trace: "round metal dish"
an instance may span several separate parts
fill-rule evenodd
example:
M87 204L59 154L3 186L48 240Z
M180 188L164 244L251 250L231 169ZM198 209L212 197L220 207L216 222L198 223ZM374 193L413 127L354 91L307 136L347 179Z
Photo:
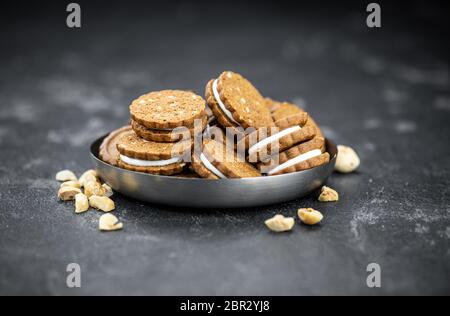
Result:
M252 178L214 180L154 175L126 170L107 164L98 158L99 147L106 135L94 141L91 147L91 156L99 176L116 191L132 198L148 202L176 206L199 208L225 208L252 207L283 202L302 197L323 185L334 169L337 151L336 145L327 139L326 144L331 158L329 163L312 169L283 175Z

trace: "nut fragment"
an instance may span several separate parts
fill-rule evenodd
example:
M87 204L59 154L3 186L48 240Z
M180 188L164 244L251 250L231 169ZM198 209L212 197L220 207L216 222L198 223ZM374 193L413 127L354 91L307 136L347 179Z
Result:
M84 172L79 179L81 186L84 186L86 182L91 181L98 181L98 176L96 171L92 169L91 169Z
M75 195L75 213L79 213L86 212L89 208L89 203L88 199L86 195L82 193L79 193Z
M318 198L319 201L321 202L325 202L338 201L339 199L339 197L338 192L331 188L326 186L323 186L321 189L321 193Z
M68 187L81 188L80 182L76 181L70 180L72 181L67 181L62 183L60 186L61 187Z
M105 183L102 185L103 191L104 189L104 193L103 195L107 197L111 197L113 195L113 191L111 187Z
M338 145L338 153L336 159L335 170L342 173L349 173L357 169L360 164L360 160L358 156L354 150L350 147L342 145Z
M293 227L295 223L294 218L290 217L285 217L282 215L275 215L275 216L265 221L265 225L271 230L275 232L279 232L290 231Z
M94 195L101 196L103 196L105 192L105 190L102 186L101 183L96 180L91 181L85 182L84 187L84 192L88 198Z
M119 230L123 228L123 224L119 222L118 218L115 216L111 214L105 214L100 217L99 222L99 230L104 231L112 231Z
M109 212L115 209L115 203L110 198L103 196L98 196L94 195L90 197L89 198L89 203L92 207L100 210L104 212Z
M82 191L78 188L70 187L66 186L59 189L58 193L58 197L62 200L65 201L74 200L75 196L76 195Z
M69 181L77 181L77 177L76 176L72 171L68 170L64 170L60 171L56 174L55 179L58 181L64 182Z
M318 211L311 208L300 208L298 211L298 215L301 221L305 224L310 225L314 225L318 223L323 219L323 215Z

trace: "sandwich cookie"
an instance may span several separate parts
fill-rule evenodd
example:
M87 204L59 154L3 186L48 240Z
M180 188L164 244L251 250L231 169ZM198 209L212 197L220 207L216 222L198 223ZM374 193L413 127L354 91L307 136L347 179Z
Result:
M201 133L205 128L209 119L205 116L202 120L198 120L194 122L194 126L190 128L186 127L182 127L162 129L151 129L144 126L133 120L131 120L131 125L136 134L140 137L144 139L149 141L162 142L176 142L189 137L193 137L195 134L195 129L198 128ZM200 124L196 127L195 128L195 124Z
M125 135L118 140L117 147L119 154L118 166L125 169L135 171L149 173L153 174L170 175L176 174L182 172L185 165L183 157L186 153L190 153L192 142L188 141L176 143L166 143L147 141L139 137L134 132L130 135Z
M194 121L198 119L202 121L207 117L205 109L205 100L201 97L189 91L173 90L164 90L149 93L141 96L130 104L130 112L132 120L146 128L151 129L167 131L179 127L184 126L190 128L194 126Z
M192 167L202 178L215 179L238 178L260 177L261 175L257 169L242 159L237 157L235 152L228 154L226 151L226 146L222 143L209 139L204 139L202 152L198 155L195 152L192 157Z
M272 113L280 107L281 103L281 102L276 101L270 98L265 98L265 104L266 106L269 110Z
M224 127L239 127L246 128L253 127L257 128L262 127L270 127L274 125L269 108L266 105L266 101L255 87L247 80L240 75L230 71L222 73L217 79L210 80L206 87L205 92L207 103L211 109L219 123Z
M117 165L120 155L117 149L117 144L121 137L134 134L132 128L129 126L125 126L112 132L105 138L100 146L99 151L99 158L103 161L112 165Z
M272 128L265 130L257 130L250 134L245 136L238 144L238 148L242 148L244 145L249 157L249 161L252 162L262 161L269 158L273 155L290 148L295 145L312 139L316 136L316 132L314 128L310 126L304 126L306 122L303 120L296 120L297 124L281 130L278 128ZM241 143L245 141L245 145Z
M306 116L306 123L303 123L305 127L311 126L315 131L316 136L324 137L322 132L316 123L310 115L309 117L304 110L293 104L285 102L279 102L271 100L273 102L278 104L278 106L272 113L273 120L275 121L275 125L282 129L292 126L296 125L300 122L304 121Z
M314 139L298 145L294 146L289 149L282 152L278 155L273 157L269 160L262 163L258 164L258 169L268 175L277 175L299 171L310 169L325 164L329 162L330 156L328 152L325 152L325 139L321 137L315 137Z

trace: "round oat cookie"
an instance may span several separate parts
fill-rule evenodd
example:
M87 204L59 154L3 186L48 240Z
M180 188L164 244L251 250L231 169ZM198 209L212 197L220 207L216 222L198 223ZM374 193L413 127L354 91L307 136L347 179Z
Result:
M190 137L194 137L194 131L195 122L193 127L189 128L185 127L178 127L174 129L151 129L144 126L133 120L131 120L131 125L136 134L140 137L144 139L149 141L162 142L176 142ZM200 132L204 130L207 124L208 120L206 116L199 122L201 123L199 128ZM187 135L183 134L187 132Z
M324 139L324 135L322 131L313 118L309 116L307 121L305 125L306 126L310 126L316 130L316 135L319 137L323 137Z
M316 135L316 130L310 126L305 126L296 125L283 129L277 129L257 130L245 137L237 146L242 146L242 142L245 142L245 147L248 151L248 154L258 161L264 160L273 155L286 150L297 144L313 139ZM272 136L272 140L268 139Z
M265 167L267 168L272 163L276 162L278 157L278 166L288 162L297 157L315 150L318 150L320 154L312 157L308 159L292 165L269 175L276 175L295 172L309 169L328 163L330 159L330 156L328 152L325 152L326 148L325 143L325 139L322 137L316 137L311 140L298 145L292 147L282 152L278 155L273 157L272 160L257 164L260 171Z
M168 176L177 174L181 173L184 169L185 163L179 163L171 164L164 166L145 167L132 165L126 163L119 159L118 164L119 167L125 169L133 171L153 174L162 175L166 175Z
M100 146L99 151L99 158L103 161L112 165L117 165L120 155L117 149L117 143L121 137L125 135L129 135L134 134L130 126L124 126L112 132L105 138Z
M285 102L281 102L276 110L272 112L272 117L275 122L275 125L283 129L291 126L296 125L304 126L308 119L308 115L305 111L293 104Z
M234 127L241 126L244 128L253 127L257 128L262 127L270 127L274 125L269 109L266 105L266 101L255 87L246 79L239 74L228 71L221 74L217 79L209 81L206 87L205 92L207 103L213 112L220 124L225 127Z
M271 101L278 103L278 107L272 112L272 116L276 126L277 126L281 129L296 125L300 125L306 127L310 126L315 129L315 134L320 137L324 137L322 132L312 117L307 114L304 110L293 104L285 102Z
M275 122L289 116L296 115L301 113L305 113L305 111L297 106L293 104L286 102L279 102L279 105L277 109L272 112L272 116Z
M202 119L206 116L205 107L205 100L201 97L189 91L173 90L164 90L149 93L141 96L130 104L130 113L133 120L148 128L158 129L175 128L181 126L192 127L195 119Z
M191 149L192 144L192 140L175 143L167 143L147 141L137 136L136 133L133 132L125 135L118 140L117 144L117 148L120 154L130 158L152 161L159 160L165 160L181 156Z
M196 167L193 165L195 171L201 176L205 178L239 178L260 177L261 175L258 170L242 158L238 158L235 152L231 153L226 153L226 146L222 143L209 139L205 139L203 143L203 149L202 153L203 155L198 162L202 168Z
M193 153L191 160L191 166L194 172L200 176L201 178L212 179L216 180L220 178L211 171L201 162L200 157Z

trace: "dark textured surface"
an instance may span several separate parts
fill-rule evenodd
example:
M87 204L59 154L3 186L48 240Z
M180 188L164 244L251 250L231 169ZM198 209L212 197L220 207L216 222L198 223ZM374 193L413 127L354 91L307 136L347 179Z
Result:
M62 3L52 5L46 10L25 4L14 7L2 4L0 28L0 294L223 294L227 295L332 294L449 294L450 252L450 167L449 162L450 110L448 29L447 8L424 1L408 3L408 10L383 4L383 28L376 30L366 28L364 3L354 2L343 9L325 5L315 7L295 7L281 3L259 7L256 2L246 5L230 2L220 7L207 3L175 4L157 8L139 3L82 5L83 27L77 31L65 28L65 8ZM201 94L207 81L226 68L248 76L266 96L301 103L322 126L327 136L339 143L351 145L360 155L363 164L358 172L350 175L333 175L328 184L340 193L341 201L323 205L316 201L317 195L278 205L255 209L215 210L176 209L145 204L116 195L117 215L125 225L124 231L105 234L97 232L98 211L75 215L71 204L58 202L56 196L58 184L53 178L58 169L69 168L79 173L91 167L87 147L96 137L126 123L128 105L133 98L147 91L168 88L192 89ZM273 235L262 225L265 219L277 213L294 216L298 207L308 207L320 209L326 217L320 226L310 228L297 224L291 233ZM82 288L73 290L65 287L66 265L72 262L80 263L82 270ZM365 285L367 263L380 263L382 271L382 288L370 289Z

